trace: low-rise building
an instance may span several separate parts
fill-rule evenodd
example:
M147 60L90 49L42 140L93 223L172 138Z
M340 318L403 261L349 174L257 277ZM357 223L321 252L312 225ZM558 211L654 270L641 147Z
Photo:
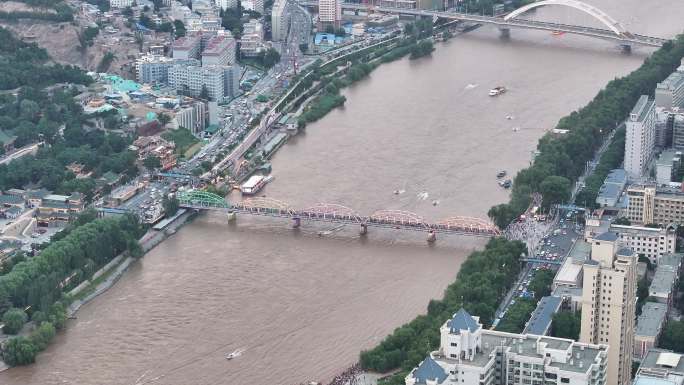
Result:
M8 208L13 206L20 207L24 207L25 205L25 201L23 197L21 196L7 194L4 194L0 195L0 206Z
M642 361L634 378L633 385L684 385L684 361L681 354L673 353L672 351L660 349L650 349Z
M66 195L48 194L43 197L37 209L36 215L39 226L61 227L67 224L74 216L83 211L85 203L82 194L78 193L74 193L68 196Z
M542 336L549 334L554 314L555 314L560 310L563 300L561 297L555 296L545 296L540 299L534 311L531 315L523 331L523 334L530 334Z
M633 354L636 359L640 360L644 358L649 350L657 345L658 341L666 320L667 312L667 305L655 302L645 302L642 308L642 312L637 319L636 329L634 335L634 350Z
M110 8L120 8L118 9L130 7L133 5L133 0L109 0Z
M651 283L649 290L649 297L651 297L658 302L671 306L673 298L673 291L677 284L681 270L682 259L684 254L675 253L663 255L660 259Z
M579 343L572 340L535 335L506 333L483 329L478 317L473 317L462 308L440 328L440 348L432 353L405 377L405 385L442 385L483 384L492 385L550 383L579 385L604 384L606 379L606 361L608 346Z
M623 191L626 185L627 178L626 172L622 169L615 169L610 171L599 191L596 200L597 204L602 207L614 207L616 206Z
M168 83L168 71L173 65L173 59L158 55L144 55L136 61L136 73L138 82L143 83Z
M627 218L634 224L658 224L662 225L677 224L684 224L684 192L676 189L643 185L634 185L627 188L628 206L625 213Z
M133 183L121 186L112 191L106 203L110 207L114 207L118 206L127 201L137 194L139 190L143 187L142 184Z
M671 225L664 228L657 228L620 225L610 224L610 231L618 234L619 239L625 247L629 247L638 255L642 255L649 259L653 264L657 264L663 254L674 253L676 250L676 226Z

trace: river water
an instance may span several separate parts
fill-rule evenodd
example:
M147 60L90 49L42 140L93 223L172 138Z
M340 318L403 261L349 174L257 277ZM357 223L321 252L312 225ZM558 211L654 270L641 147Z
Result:
M371 229L367 238L358 238L357 229L305 224L300 230L292 230L288 222L244 217L231 224L220 214L203 215L149 253L109 291L86 306L33 365L0 373L0 385L86 384L189 384L290 385L305 381L328 379L357 359L359 350L374 346L390 331L423 311L430 298L437 298L454 278L465 256L484 241L442 235L435 246L427 246L424 234ZM510 174L527 165L538 138L562 116L588 102L609 80L637 68L650 50L636 48L632 55L622 55L612 43L572 36L513 30L511 41L500 41L496 29L484 27L439 46L430 58L400 61L379 67L370 77L346 90L347 104L306 129L305 133L287 143L273 159L275 180L262 193L299 208L322 202L339 203L367 215L378 209L408 210L432 220L458 215L485 217L488 207L508 197L495 183L496 170L506 169ZM637 33L669 37L680 31L684 8L680 0L661 0L657 2L594 0L595 4ZM573 15L587 23L591 21L577 13L548 9L537 11L536 16L568 23ZM488 89L504 84L510 91L499 98L487 97ZM222 356L237 349L246 349L239 358L227 362Z

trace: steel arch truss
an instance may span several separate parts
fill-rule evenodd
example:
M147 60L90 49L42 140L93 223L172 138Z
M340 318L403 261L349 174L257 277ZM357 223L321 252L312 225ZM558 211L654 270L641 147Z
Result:
M455 232L460 232L476 234L482 234L498 236L502 232L492 223L483 219L471 217L463 217L460 216L456 217L447 218L436 223L434 226L437 230Z
M236 204L236 206L245 211L256 213L264 213L285 215L290 216L294 214L294 212L287 203L276 199L264 197L253 197Z
M427 228L428 227L423 217L411 212L399 210L378 210L369 217L369 222L379 224L396 226L419 227Z
M618 36L622 38L627 37L631 35L620 23L596 7L592 6L577 0L544 0L531 3L515 10L504 17L505 22L517 17L532 9L543 6L554 5L569 7L583 12L591 16L600 22Z
M230 208L230 203L220 196L203 190L192 190L190 191L177 192L176 196L179 202L180 206L184 207L203 208Z
M315 205L298 212L303 218L318 219L342 220L356 222L360 223L362 220L360 216L352 209L343 205L327 203L319 203Z

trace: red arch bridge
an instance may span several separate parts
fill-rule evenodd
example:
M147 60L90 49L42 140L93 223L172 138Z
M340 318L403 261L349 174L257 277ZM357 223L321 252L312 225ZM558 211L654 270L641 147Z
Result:
M286 203L272 198L256 197L233 203L215 194L200 190L193 190L176 193L181 207L198 210L215 210L235 214L235 213L292 219L294 227L299 227L302 220L335 223L350 225L359 225L361 235L367 232L368 227L376 227L427 232L429 241L435 241L437 233L442 233L482 237L501 236L501 232L491 221L469 217L451 217L437 222L431 223L414 213L398 210L379 210L368 216L359 215L352 209L338 204L320 203L304 209L293 209Z

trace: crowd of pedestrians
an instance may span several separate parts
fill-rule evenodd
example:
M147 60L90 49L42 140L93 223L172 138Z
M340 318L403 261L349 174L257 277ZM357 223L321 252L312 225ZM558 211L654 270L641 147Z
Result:
M555 216L553 212L546 216L543 221L539 220L535 215L536 208L541 207L542 202L542 198L540 194L536 193L532 197L532 202L529 210L516 221L512 222L504 231L506 238L510 240L518 240L523 242L527 245L528 251L528 255L534 255L534 251L541 241L549 232L555 223Z
M357 363L350 367L340 374L334 377L332 381L328 385L361 385L356 381L363 372L361 368L360 364Z

